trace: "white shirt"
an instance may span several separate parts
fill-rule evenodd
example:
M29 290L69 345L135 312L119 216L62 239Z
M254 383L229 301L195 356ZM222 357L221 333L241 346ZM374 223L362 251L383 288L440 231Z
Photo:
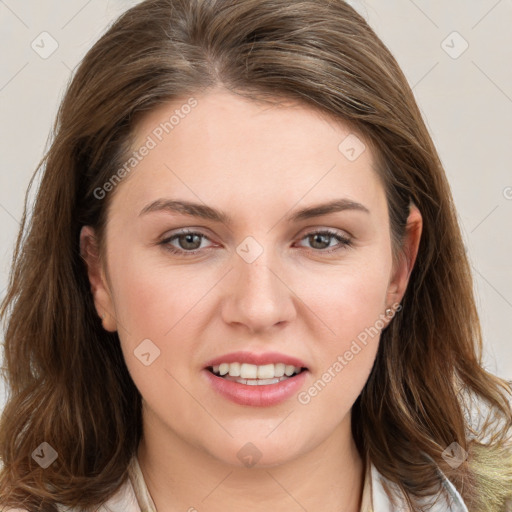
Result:
M129 477L117 492L103 506L99 508L97 512L157 512L155 505L147 488L143 475L136 457L134 455L128 469ZM363 490L362 502L360 512L405 512L410 510L397 486L386 479L378 472L374 465L370 463L367 467ZM430 512L469 512L458 492L450 481L440 471L439 475L441 485L447 491L422 502ZM384 488L384 483L396 495L393 499L389 497ZM75 512L75 510L59 505L59 512ZM7 512L24 512L17 509Z

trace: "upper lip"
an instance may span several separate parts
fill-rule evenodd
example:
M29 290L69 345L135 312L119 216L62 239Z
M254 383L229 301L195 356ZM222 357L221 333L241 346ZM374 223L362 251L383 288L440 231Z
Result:
M222 355L207 362L205 368L217 366L223 363L233 363L235 362L252 364L259 366L269 364L285 363L284 364L302 368L306 368L306 364L298 358L275 352L257 353L242 351Z

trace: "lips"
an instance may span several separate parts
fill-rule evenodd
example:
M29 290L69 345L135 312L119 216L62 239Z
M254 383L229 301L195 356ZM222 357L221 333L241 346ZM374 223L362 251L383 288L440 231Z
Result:
M279 353L278 352L256 353L244 351L240 351L227 354L214 358L206 363L205 368L217 366L223 363L246 363L258 366L264 366L262 365L283 363L286 365L308 369L306 364L301 360L295 357Z
M309 374L308 370L273 384L251 385L229 380L225 378L214 375L211 371L204 369L201 374L207 384L220 396L229 401L239 405L257 407L268 407L277 405L291 399L302 389Z
M257 353L245 351L239 351L217 357L208 361L201 373L213 390L228 400L240 405L265 407L276 405L289 399L301 389L309 373L309 369L302 359L276 352ZM274 378L267 378L271 369ZM229 365L230 375L225 373ZM276 378L276 374L283 376ZM282 374L285 368L285 375Z

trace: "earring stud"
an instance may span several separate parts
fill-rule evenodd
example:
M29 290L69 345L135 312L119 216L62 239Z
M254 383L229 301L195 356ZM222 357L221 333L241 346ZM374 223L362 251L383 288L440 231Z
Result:
M387 308L385 311L386 316L390 317L393 316L393 310L391 308Z

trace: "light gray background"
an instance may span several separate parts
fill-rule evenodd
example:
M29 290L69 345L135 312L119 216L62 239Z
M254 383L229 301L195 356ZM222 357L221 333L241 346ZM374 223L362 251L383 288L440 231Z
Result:
M508 379L512 378L512 347L509 324L512 313L512 33L512 0L455 0L445 1L407 0L355 0L350 2L367 19L395 56L407 76L441 157L451 185L475 279L475 289L485 337L485 365L490 371ZM1 148L0 188L0 297L5 293L11 255L21 216L25 191L32 173L43 155L57 108L75 66L114 19L123 11L138 2L125 0L0 0L0 32L3 51L0 70ZM59 45L50 56L39 54L51 50L51 39L41 32L47 32ZM5 399L0 385L0 409Z

